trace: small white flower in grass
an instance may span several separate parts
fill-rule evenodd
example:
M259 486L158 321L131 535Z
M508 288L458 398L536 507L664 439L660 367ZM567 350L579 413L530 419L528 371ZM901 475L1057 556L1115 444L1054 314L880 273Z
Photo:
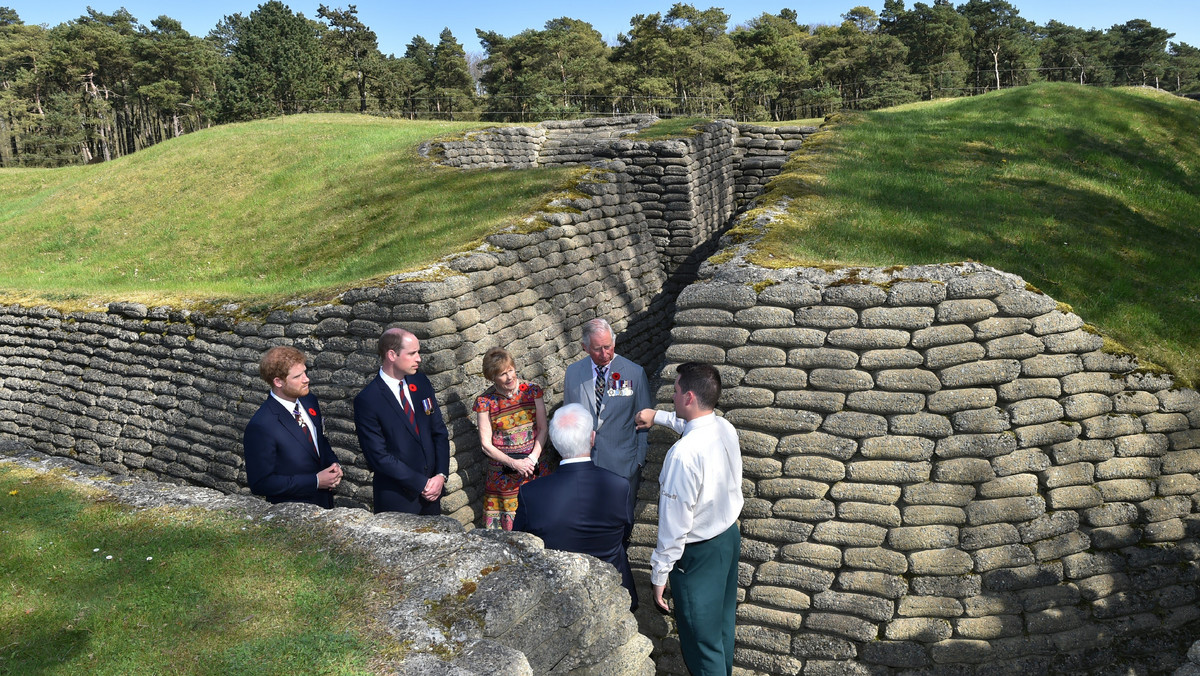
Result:
M146 561L150 561L154 559L153 558L152 556L148 556L147 558L146 556Z
M100 551L99 548L94 548L93 551L95 553L99 552Z
M108 555L104 558L106 558L106 560L110 560L114 557L112 555Z

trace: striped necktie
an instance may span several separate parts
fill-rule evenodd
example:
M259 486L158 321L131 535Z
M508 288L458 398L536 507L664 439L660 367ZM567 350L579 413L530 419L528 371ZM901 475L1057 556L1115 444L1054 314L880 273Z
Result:
M297 400L293 413L295 419L303 431L308 441L310 446L319 457L314 440L313 436L309 428L305 422L301 414L301 410L299 402Z
M409 422L413 425L414 429L419 432L415 418L415 412L411 404L407 395L404 391L407 386L406 380L401 379L399 387L399 393L405 414L407 415Z
M605 379L606 367L597 367L596 371L595 390L595 412L597 417L599 417L605 390Z

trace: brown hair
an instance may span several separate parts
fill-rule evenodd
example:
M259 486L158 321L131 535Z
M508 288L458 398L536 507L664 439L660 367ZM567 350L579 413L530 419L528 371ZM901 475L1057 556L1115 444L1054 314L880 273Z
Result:
M385 361L387 353L390 350L399 353L403 348L404 338L411 337L415 338L415 335L405 329L397 328L392 328L384 331L378 341L377 348L378 355L381 361Z
M511 366L515 368L515 361L508 351L499 347L495 347L488 350L483 357L482 366L483 375L487 380L492 381L497 376L504 371L506 366Z
M260 360L259 369L259 375L267 384L273 387L275 378L285 379L292 368L296 364L303 364L307 361L305 354L296 348L288 346L276 346L268 350Z
M696 397L701 408L709 410L716 408L721 391L721 382L719 373L715 367L706 363L689 362L681 365L677 368L678 381L680 392L692 392Z

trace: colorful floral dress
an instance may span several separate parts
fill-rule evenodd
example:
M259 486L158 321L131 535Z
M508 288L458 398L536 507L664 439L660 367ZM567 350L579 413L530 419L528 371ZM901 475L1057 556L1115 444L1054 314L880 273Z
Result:
M512 455L526 455L532 452L538 431L536 425L536 400L543 398L543 391L537 384L521 382L516 398L506 399L497 393L493 385L477 397L474 407L475 412L488 412L492 429L492 445L500 451ZM517 507L517 494L520 486L535 478L550 473L546 455L543 450L534 474L525 480L516 472L505 472L506 466L489 458L484 500L484 528L511 530Z

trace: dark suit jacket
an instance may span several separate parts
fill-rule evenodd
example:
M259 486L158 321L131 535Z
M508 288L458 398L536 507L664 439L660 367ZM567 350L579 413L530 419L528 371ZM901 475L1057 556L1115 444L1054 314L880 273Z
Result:
M426 502L420 495L430 477L449 473L449 444L447 430L431 384L425 375L418 373L407 378L408 384L416 386L416 391L409 392L415 411L416 429L409 421L396 397L378 375L354 398L354 417L360 447L369 466L373 473L374 512L398 511L415 514L440 515L440 501Z
M518 504L513 529L535 534L543 540L547 548L587 554L612 564L621 575L622 583L630 592L632 609L637 607L637 596L623 540L626 528L633 522L630 496L631 486L626 478L588 462L560 464L556 472L525 484L519 489Z
M250 420L244 432L244 452L248 485L254 494L265 496L271 503L290 502L305 502L328 508L333 507L333 495L331 491L317 489L316 473L339 461L323 432L324 427L317 398L310 394L298 400L312 419L315 429L310 430L320 450L319 458L290 411L270 395Z

